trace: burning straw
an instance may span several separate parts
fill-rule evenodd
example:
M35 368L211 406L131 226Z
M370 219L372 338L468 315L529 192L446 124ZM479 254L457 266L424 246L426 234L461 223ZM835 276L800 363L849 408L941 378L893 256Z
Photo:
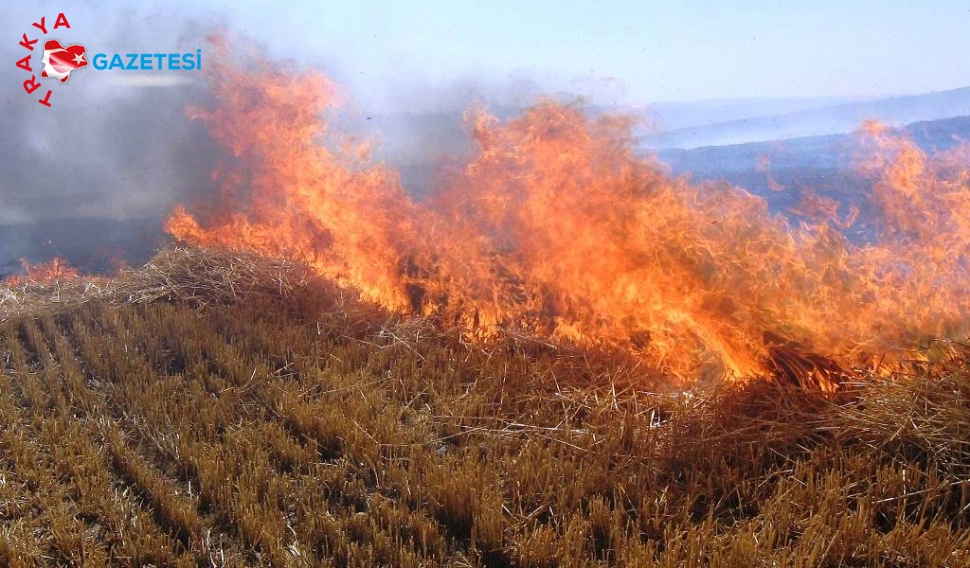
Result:
M366 147L330 148L321 140L336 139L324 117L334 106L334 85L319 73L249 55L253 60L239 61L240 53L219 40L207 75L215 106L192 111L233 158L214 177L220 197L200 214L178 206L166 222L168 231L183 242L250 250L305 262L317 273L397 314L424 316L471 331L470 336L485 339L507 330L631 354L665 374L685 380L735 378L768 373L809 377L815 386L838 384L845 369L896 370L922 341L965 338L970 317L970 292L965 275L970 268L968 149L928 157L911 141L870 126L866 138L870 155L859 164L872 183L872 212L881 240L865 246L852 243L840 232L849 221L828 218L797 226L769 212L765 201L738 188L698 184L668 174L661 164L637 152L630 120L619 116L591 117L581 109L546 101L505 122L476 106L465 117L474 152L466 164L443 173L439 186L419 203L404 190L394 170L368 161Z

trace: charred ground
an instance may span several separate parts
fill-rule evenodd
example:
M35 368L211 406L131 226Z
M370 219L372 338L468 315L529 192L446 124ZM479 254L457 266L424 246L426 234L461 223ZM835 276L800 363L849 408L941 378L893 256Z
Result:
M952 345L906 375L864 381L833 396L761 380L704 391L684 391L649 379L629 360L512 336L475 346L424 321L393 317L285 264L192 249L164 252L145 268L108 281L24 285L6 292L0 329L0 565L526 566L961 566L970 562L970 381L966 355Z

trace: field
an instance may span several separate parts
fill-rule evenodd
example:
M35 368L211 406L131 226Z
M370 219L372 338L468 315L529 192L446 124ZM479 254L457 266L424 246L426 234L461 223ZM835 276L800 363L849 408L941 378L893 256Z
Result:
M912 372L887 379L873 377L831 395L763 379L702 389L647 378L634 360L514 335L477 345L427 322L391 316L293 268L202 251L171 251L116 282L24 284L7 292L0 313L0 565L19 566L803 566L970 566L970 357L957 344L927 349L933 364L912 364Z

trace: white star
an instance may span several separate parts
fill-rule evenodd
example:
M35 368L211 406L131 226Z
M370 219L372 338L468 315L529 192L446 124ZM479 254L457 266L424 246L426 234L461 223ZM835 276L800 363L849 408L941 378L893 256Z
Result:
M83 53L78 53L74 58L74 62L78 65L80 65L83 61L84 63L84 58Z

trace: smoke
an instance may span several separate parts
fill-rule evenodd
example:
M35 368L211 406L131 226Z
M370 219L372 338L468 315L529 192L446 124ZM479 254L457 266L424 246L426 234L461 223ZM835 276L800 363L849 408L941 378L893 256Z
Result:
M89 66L78 71L63 85L40 77L41 66L39 48L47 38L85 45L89 59L96 53L184 53L203 46L205 33L219 24L215 17L195 15L190 19L163 8L139 12L106 8L95 3L72 8L43 5L9 7L0 18L0 27L9 40L0 43L0 61L5 61L3 117L0 144L4 164L0 174L0 262L8 272L12 261L22 258L34 260L60 255L89 268L105 255L120 255L130 262L140 261L164 239L160 221L175 202L193 202L208 190L210 173L219 157L206 129L186 116L186 106L203 104L208 96L198 72L186 71L173 79L168 75L140 75L134 71L98 71ZM14 67L13 63L28 54L42 88L28 95L21 86L31 73ZM31 54L17 43L25 32L29 39L42 39ZM61 10L69 20L70 28L51 29ZM46 17L47 36L30 24ZM52 92L49 108L36 102L50 88Z
M175 204L204 203L214 190L211 177L223 157L204 126L188 117L189 107L209 108L215 103L199 71L149 72L82 69L62 86L40 78L40 55L35 48L31 64L43 87L29 96L21 86L30 75L12 64L29 53L17 44L23 32L30 37L85 44L90 58L99 53L180 53L209 50L205 37L220 29L252 31L236 12L218 13L183 3L134 8L86 1L72 7L45 2L6 8L0 19L7 41L0 42L0 61L5 61L3 115L0 143L5 165L0 171L0 275L17 267L20 257L37 262L58 254L86 271L105 266L99 259L114 256L138 264L168 240L160 224ZM327 53L308 36L283 35L269 25L251 44L275 61L288 61L297 66L323 69L348 91L339 94L343 103L327 118L335 130L370 144L373 159L395 167L409 193L425 194L442 163L452 158L464 159L473 150L462 115L473 103L482 102L499 118L514 116L543 97L575 102L575 92L613 97L617 91L615 80L602 85L593 79L574 80L531 69L500 77L483 69L467 69L456 78L405 70L377 78L346 52ZM51 29L61 10L70 21L70 29ZM53 91L50 109L36 102L49 87ZM30 24L46 17L49 33L45 36Z

